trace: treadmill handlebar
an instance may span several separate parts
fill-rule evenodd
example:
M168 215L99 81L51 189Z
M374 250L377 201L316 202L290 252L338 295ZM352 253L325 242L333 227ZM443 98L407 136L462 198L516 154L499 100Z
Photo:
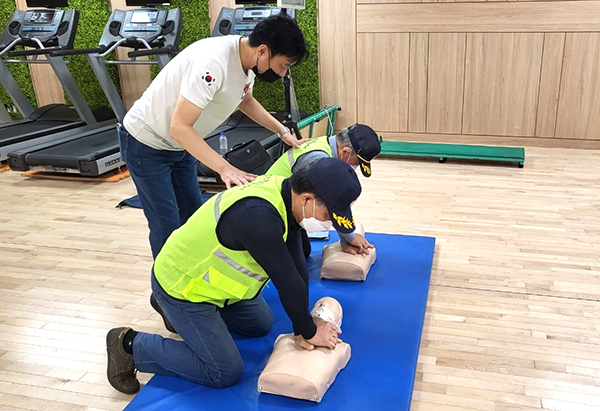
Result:
M176 51L170 46L166 46L168 47L164 47L156 49L151 49L137 50L129 52L128 55L130 58L144 56L148 56L160 54L172 54Z
M7 55L11 57L22 56L26 56L43 55L48 54L53 55L53 53L58 51L58 49L54 48L46 48L42 49L33 49L29 50L13 51L8 52Z
M101 53L108 49L105 45L101 47L82 49L75 49L61 50L57 50L51 53L51 56L56 57L60 56L75 55L86 54L97 53Z
M53 57L96 53L103 54L113 46L113 44L108 44L110 45L93 48L81 49L44 49L48 51L40 50L29 50L21 52L13 52L16 53L46 54L49 54ZM156 49L149 49L133 51L129 52L128 55L130 57L147 56L159 54L173 54L177 52L170 46ZM29 54L17 54L20 55L31 55Z

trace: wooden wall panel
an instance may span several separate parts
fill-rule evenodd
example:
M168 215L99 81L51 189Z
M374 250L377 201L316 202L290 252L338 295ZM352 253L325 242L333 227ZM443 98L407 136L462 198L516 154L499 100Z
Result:
M527 142L557 139L600 139L600 76L600 1L524 1L384 0L342 0L334 2L319 1L319 19L321 58L322 103L333 103L342 106L341 119L349 114L389 135L453 136L457 134L509 139L520 138ZM398 37L409 35L407 86L402 79L405 74L405 50L390 52ZM376 103L384 91L389 96L384 103ZM337 127L354 122L341 120ZM379 54L378 48L387 51ZM406 110L404 96L407 92Z
M311 133L311 125L308 125L300 130L301 134L303 138L313 138L328 135L329 125L329 119L327 118L312 124L312 136Z
M428 82L427 75L429 44L429 33L410 33L409 82L409 86L408 95L409 99L408 104L408 131L415 132L423 132L426 130L427 110L427 94Z
M65 103L64 91L60 82L49 64L30 64L29 69L31 74L32 82L35 93L38 106L41 106L54 103ZM16 8L24 10L28 8L25 0L16 0ZM46 58L40 55L39 60L43 60Z
M593 139L600 139L600 56L600 33L567 33L565 43L565 49L556 128L556 135L570 138Z
M381 131L408 131L408 82L409 60L409 33L404 33L359 34L357 38L357 45L358 105L358 121Z
M556 119L558 107L558 101L565 41L565 33L546 33L544 36L544 45L537 113L536 128L535 135L539 137L554 137L555 133Z
M148 87L152 80L149 66L133 66L119 65L119 72L122 96L124 104L127 110L131 107L136 100L140 98L143 93ZM129 58L126 54L133 49L120 48L117 52L117 56L119 60L128 60ZM137 60L147 60L147 57L138 57Z
M41 106L54 103L65 104L64 90L60 82L52 69L49 65L34 64L29 66L34 89L38 106ZM44 60L46 57L38 57L38 60Z
M211 23L211 31L218 16L222 7L236 8L235 0L209 0L209 15Z
M357 4L383 4L404 3L434 3L439 1L437 0L357 0ZM450 1L455 1L453 0L447 0ZM443 0L438 0L441 1L445 1ZM481 0L484 1L486 0Z
M338 114L336 122L336 128L344 128L357 122L357 60L355 0L318 0L318 14L319 75L321 95L321 106L328 105L338 105L343 109Z
M463 124L463 134L480 134L522 136L533 136L535 131L537 105L544 35L540 33L473 33L467 35Z
M462 127L465 54L465 47L466 33L430 33L429 38L428 92L427 97L427 133L461 133Z
M118 65L122 96L126 109L129 109L133 104L143 93L147 88L151 82L151 75L149 66ZM124 10L138 8L136 7L127 7L124 0L110 0L110 4L111 10L116 9L120 9ZM129 60L127 53L132 49L119 48L117 51L117 58L120 60ZM137 58L140 60L148 58Z
M600 1L558 1L554 2L502 2L470 3L396 4L358 4L356 8L357 22L357 32L477 32L575 32L600 31Z

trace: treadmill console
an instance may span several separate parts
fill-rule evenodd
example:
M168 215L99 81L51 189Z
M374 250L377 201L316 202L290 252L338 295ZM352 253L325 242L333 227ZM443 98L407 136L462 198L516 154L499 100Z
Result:
M140 39L149 43L151 47L164 47L171 46L174 50L178 49L182 22L182 16L180 8L166 10L162 9L145 9L121 10L114 10L111 15L102 35L100 42L100 46L109 46L113 43L123 39L128 39L120 46L138 49L145 49L147 48Z
M254 6L256 7L228 8L222 8L211 34L212 37L228 35L237 35L246 36L251 33L259 22L272 15L281 14L281 8L264 6ZM295 11L288 8L287 13L291 18L295 18Z
M13 14L0 39L0 50L11 44L15 39L21 39L19 45L37 48L39 48L39 44L32 39L36 37L46 48L51 47L58 47L68 49L73 48L73 44L75 37L79 14L76 10L36 9L28 10L16 10Z

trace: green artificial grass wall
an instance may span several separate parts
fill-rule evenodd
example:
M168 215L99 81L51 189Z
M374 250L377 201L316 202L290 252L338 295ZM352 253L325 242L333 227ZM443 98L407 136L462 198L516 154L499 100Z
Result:
M297 11L297 22L304 35L309 47L309 55L307 59L291 69L295 92L299 108L306 111L310 114L314 113L319 110L320 96L318 66L317 29L317 21L316 0L308 0L306 3L306 9ZM281 82L273 84L264 83L256 80L253 93L257 100L268 110L283 110L285 106L283 86Z
M6 64L9 70L24 92L30 102L34 107L37 106L33 87L31 82L31 78L29 70L27 66L23 64ZM15 2L12 0L2 0L0 3L0 31L4 31L5 26L11 17L15 9ZM13 108L14 104L2 86L0 86L0 99L1 103ZM16 115L11 112L11 116L16 119L22 117L18 111Z
M110 14L109 9L109 0L70 0L68 7L79 11L79 21L74 48L89 48L97 46L100 37ZM65 57L69 63L68 67L89 105L107 105L108 103L100 86L96 79L85 55ZM9 69L33 105L36 106L35 96L28 67L24 64L8 64ZM0 1L0 24L6 25L15 9L15 4L13 0ZM12 105L12 100L0 86L0 97L4 103ZM117 67L108 67L117 87L119 88Z
M109 0L69 0L69 9L74 9L79 11L79 21L74 46L75 49L93 48L97 46L105 26L110 15ZM89 105L104 105L108 106L108 101L105 96L100 85L95 76L92 69L89 64L87 55L77 55L64 58L69 61L68 67L83 95ZM116 66L112 65L107 65L110 74L118 90L120 91L120 84L118 80L118 70Z
M209 5L208 0L199 1L181 0L171 0L171 5L167 7L160 6L160 8L180 8L182 13L182 30L180 39L179 50L183 49L192 43L200 39L208 37L210 33ZM151 74L153 79L158 74L159 70L158 66L151 66Z
M308 0L306 9L298 11L298 23L309 45L309 57L296 67L292 67L292 76L299 107L310 114L319 110L319 91L317 33L317 19L316 0ZM178 7L182 9L183 21L183 30L180 45L181 50L195 41L210 36L210 21L207 1L173 0L170 7ZM256 80L253 94L266 109L276 111L285 109L285 101L282 81L272 84L261 82ZM159 71L154 66L153 77Z
M291 69L299 107L309 113L313 113L319 110L319 89L317 39L316 0L308 0L306 9L298 11L298 23L309 44L309 58ZM109 0L70 0L69 7L80 11L78 31L75 42L75 48L88 48L96 46L109 16ZM208 11L208 0L172 0L171 7L178 7L182 9L183 19L183 27L180 45L180 50L195 41L210 36L210 23ZM92 105L107 104L107 100L88 63L86 56L68 56L69 68L88 103ZM283 87L282 83L269 84L257 81L255 85L254 96L269 110L283 110L285 106ZM11 71L30 99L35 104L34 94L29 71L25 65L9 65ZM0 4L0 24L6 24L15 8L13 0L2 0ZM120 89L117 69L114 65L108 67L118 89ZM5 104L12 102L3 90L0 90L0 97ZM155 67L152 73L156 73Z
M179 49L181 50L190 44L200 39L208 37L210 33L209 4L208 0L171 0L171 4L168 8L180 8L182 12L182 30Z

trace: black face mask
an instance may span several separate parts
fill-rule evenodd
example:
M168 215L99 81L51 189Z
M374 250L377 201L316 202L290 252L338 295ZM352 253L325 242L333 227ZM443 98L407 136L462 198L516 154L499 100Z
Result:
M272 83L276 81L281 79L281 77L275 72L270 68L270 56L269 58L269 69L262 73L259 73L258 69L257 64L252 68L252 70L255 74L258 79L265 82ZM257 63L258 63L258 57L257 59Z

